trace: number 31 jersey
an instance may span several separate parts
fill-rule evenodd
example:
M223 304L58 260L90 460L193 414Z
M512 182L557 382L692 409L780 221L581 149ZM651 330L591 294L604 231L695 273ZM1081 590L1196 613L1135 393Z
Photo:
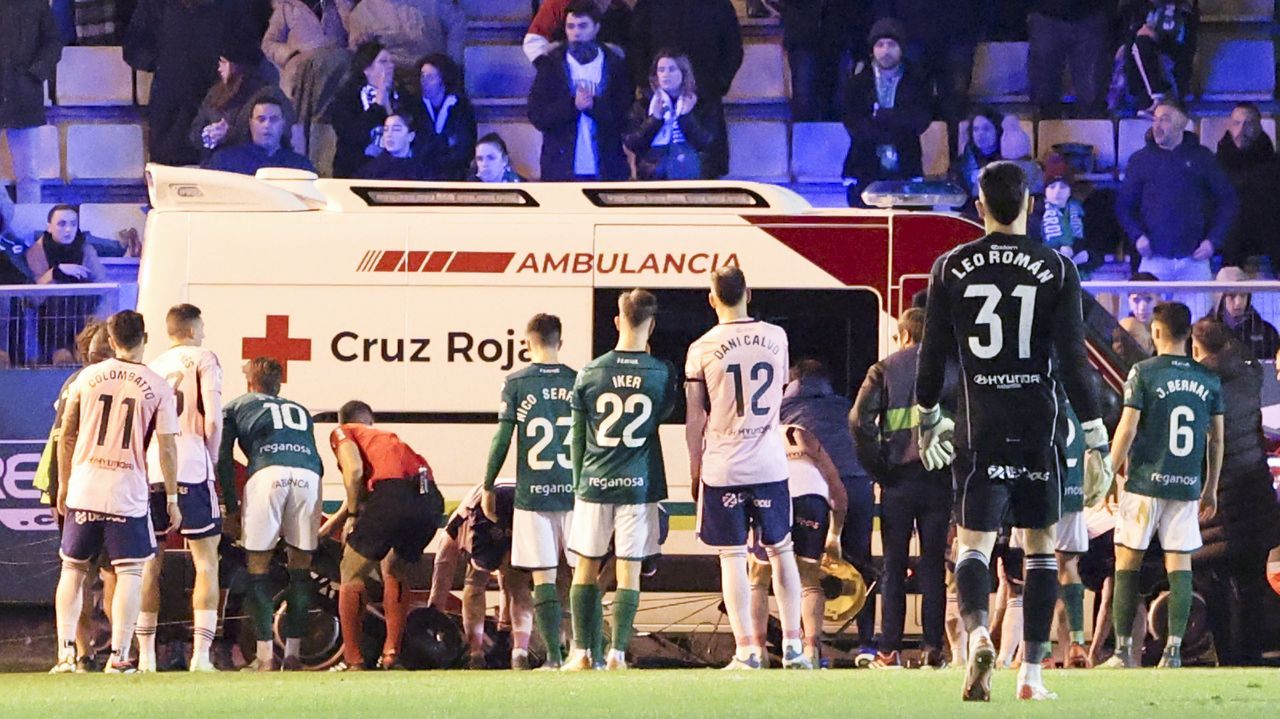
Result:
M146 452L154 434L176 434L179 430L173 391L163 378L143 365L118 359L110 359L86 368L80 373L68 393L68 407L78 402L79 423L68 486L67 506L72 509L86 510L126 517L145 517L149 510Z
M690 346L685 371L687 381L705 383L709 405L702 469L702 481L709 486L734 486L782 481L788 478L786 449L779 427L779 415L783 392L789 369L789 350L786 332L779 326L753 319L717 324Z
M179 345L169 349L149 363L148 367L165 379L175 393L176 410L179 419L177 480L185 484L199 484L214 479L213 458L210 454L205 435L205 420L208 415L221 413L221 406L205 407L205 396L213 396L220 403L222 376L220 365L216 356L212 351L200 347ZM148 456L151 484L157 485L163 482L159 467L157 447L152 447Z
M917 374L917 402L925 408L938 405L946 360L958 352L963 383L956 437L958 447L1010 458L1046 451L1052 444L1059 417L1065 410L1054 391L1059 380L1082 422L1099 417L1088 374L1084 342L1081 290L1075 266L1061 254L1028 237L995 233L952 250L936 261L930 278L925 326Z

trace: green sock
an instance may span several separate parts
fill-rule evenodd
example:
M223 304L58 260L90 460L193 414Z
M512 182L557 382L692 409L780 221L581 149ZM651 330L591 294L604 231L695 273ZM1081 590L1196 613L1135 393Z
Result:
M1185 633L1192 604L1192 571L1175 571L1168 574L1170 589L1168 605L1168 631L1171 639L1176 637L1179 643Z
M603 592L597 588L595 598L595 607L592 619L591 635L592 639L591 648L593 663L598 665L603 664L605 648Z
M593 631L598 636L600 624L597 616L601 610L599 587L592 584L572 584L569 594L573 629L573 644L576 649L586 650L595 646Z
M1061 584L1060 589L1071 637L1071 642L1084 643L1084 588L1082 583Z
M533 596L536 626L546 645L548 661L557 664L561 663L563 659L560 642L561 610L557 589L554 583L536 585L533 589Z
M639 603L640 592L636 590L619 588L615 593L612 608L613 625L612 630L612 649L625 652L629 644L633 631L633 626Z
M272 627L273 608L268 588L269 581L268 575L250 574L244 602L244 607L250 619L255 632L255 638L259 641L271 640L273 636Z
M1139 572L1135 570L1117 570L1114 579L1113 602L1113 626L1116 636L1117 647L1129 645L1138 602L1138 582Z
M286 638L301 638L306 634L309 611L311 607L314 593L314 583L310 570L300 569L289 569L289 583L286 592L286 609L283 627Z

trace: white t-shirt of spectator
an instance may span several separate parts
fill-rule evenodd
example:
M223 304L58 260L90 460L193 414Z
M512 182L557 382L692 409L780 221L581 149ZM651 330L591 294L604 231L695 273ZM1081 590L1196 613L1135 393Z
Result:
M574 171L577 176L598 176L598 161L595 144L596 122L588 113L580 111L574 161ZM588 83L598 91L603 75L604 59L605 51L601 48L594 59L584 64L578 62L572 55L566 54L571 84L571 88L575 91L580 83Z

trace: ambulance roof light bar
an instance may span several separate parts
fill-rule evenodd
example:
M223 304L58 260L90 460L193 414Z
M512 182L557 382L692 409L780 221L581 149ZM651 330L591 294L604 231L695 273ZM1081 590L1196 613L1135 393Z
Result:
M964 205L968 198L967 193L960 187L950 182L921 180L895 181L882 180L870 183L861 195L862 199L868 206L884 209L953 209Z
M708 208L770 208L768 201L758 193L746 188L724 187L707 188L642 188L610 189L584 188L583 193L595 206L603 208L638 207L655 208L697 207Z

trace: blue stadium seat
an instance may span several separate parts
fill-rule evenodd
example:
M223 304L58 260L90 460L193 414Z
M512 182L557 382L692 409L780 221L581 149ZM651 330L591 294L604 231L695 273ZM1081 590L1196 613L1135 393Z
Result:
M850 142L849 134L842 123L824 123L796 123L792 125L792 139L791 172L797 182L806 183L840 182L845 158ZM737 151L750 151L743 148L733 148Z
M141 237L145 227L145 215L140 204L132 203L85 203L80 206L80 228L100 237L115 239L120 231L132 228L136 229Z
M787 182L789 175L787 122L741 121L728 123L728 136L730 151L729 176L735 179L745 179L776 182Z
M528 122L500 122L496 123L479 123L477 135L482 136L490 132L497 132L507 144L512 167L519 174L527 180L537 180L540 176L540 155L542 144L542 134Z
M134 104L132 70L124 61L121 47L87 47L71 46L63 49L60 61L57 66L55 92L57 104L61 106L116 106Z
M1006 103L1027 101L1029 97L1029 86L1027 74L1027 62L1028 42L990 42L979 44L975 54L970 91L972 97L988 102Z
M1199 4L1202 22L1211 23L1250 23L1267 22L1271 20L1275 11L1274 0L1200 0Z
M46 230L48 212L55 203L29 203L16 205L13 220L13 231L25 242L30 243L37 234Z
M1202 100L1216 101L1271 100L1275 89L1275 55L1273 43L1268 39L1247 39L1223 37L1208 33L1202 33L1196 59L1196 78L1194 84Z
M482 104L487 100L526 100L535 75L534 69L519 46L497 45L474 45L465 48L466 90L472 100Z
M1053 145L1070 142L1092 145L1095 149L1095 172L1085 176L1081 179L1098 180L1114 179L1116 167L1116 146L1115 127L1111 120L1044 120L1039 123L1037 130L1038 143L1037 156L1042 162L1053 150Z
M142 126L133 124L74 124L67 127L67 181L142 181L145 161Z
M61 179L62 175L60 152L60 144L58 128L53 125L45 125L39 128L39 135L37 168L37 177L42 180ZM10 181L14 179L12 160L9 153L7 137L0 139L0 180Z
M789 73L787 69L785 55L781 43L749 43L744 45L744 61L734 79L726 99L730 103L772 102L785 101L789 96Z
M499 20L511 21L520 20L527 22L531 19L531 3L527 0L461 0L461 4L468 19L492 21Z

